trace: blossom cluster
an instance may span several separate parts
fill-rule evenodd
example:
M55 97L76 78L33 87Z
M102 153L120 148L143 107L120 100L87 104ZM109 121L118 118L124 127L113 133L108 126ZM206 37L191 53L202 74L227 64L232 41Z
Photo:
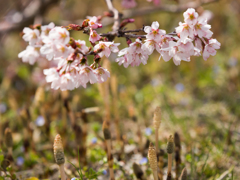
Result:
M148 59L155 49L160 55L159 61L162 57L164 61L169 61L171 58L176 65L180 65L181 61L190 61L190 56L198 56L202 55L204 60L208 59L210 55L215 56L216 50L220 48L220 44L217 40L212 38L213 32L210 30L211 26L207 24L207 20L203 20L194 9L190 8L184 13L184 23L180 22L173 33L166 34L165 30L159 29L159 24L156 20L151 26L145 26L142 30L147 34L143 35L139 35L127 36L130 34L121 34L125 32L120 29L128 23L132 23L134 19L127 19L122 21L118 32L115 36L123 37L127 37L127 43L129 46L119 51L118 47L121 43L115 43L109 40L107 34L98 34L96 30L102 27L101 17L90 17L83 21L82 25L71 24L66 27L55 26L53 22L46 26L36 25L31 28L25 27L23 30L23 39L29 44L25 50L19 53L18 57L22 59L23 62L27 62L32 65L36 62L41 62L44 58L51 62L52 67L42 70L46 77L46 81L51 83L51 89L72 90L81 86L86 88L88 81L92 84L105 82L110 76L109 71L100 65L101 58L108 57L113 53L118 53L118 57L114 60L126 68L129 66L138 66L141 64L147 64ZM83 31L89 35L89 41L92 47L87 47L86 42L82 40L76 40L70 36L69 30ZM88 63L88 56L94 55L94 61L90 66ZM137 38L133 43L130 38ZM130 31L124 31L129 33ZM139 32L135 30L134 32Z
M147 63L148 56L152 54L155 49L160 53L160 58L162 57L164 61L168 61L172 58L175 65L180 65L181 61L190 61L190 56L199 56L202 54L204 60L208 59L210 55L214 56L216 53L216 49L220 49L220 44L217 40L212 38L212 31L210 31L211 25L207 24L207 20L198 19L198 13L194 9L190 8L184 13L184 23L180 22L174 33L166 34L166 31L159 29L159 24L157 21L153 22L151 26L145 26L144 30L146 34L147 33L145 42L144 43L139 39L129 45L129 47L122 49L118 54L119 58L116 59L119 65L123 64L125 68L129 66L137 66L142 63L143 64Z
M92 84L97 82L101 83L107 80L111 76L108 70L100 66L98 60L104 56L109 57L112 52L119 52L118 47L119 43L99 41L102 39L100 35L94 30L103 26L98 22L97 17L91 17L85 21L84 27L88 27L90 32L89 40L92 44L98 41L99 43L94 46L94 52L96 52L95 60L92 65L87 65L87 54L90 52L91 48L87 47L85 41L81 40L75 40L70 37L70 33L67 29L63 27L55 26L53 22L45 26L38 26L32 29L27 27L23 28L23 39L29 44L25 50L19 53L18 57L22 59L23 62L27 62L32 65L36 62L44 58L50 60L48 61L53 61L53 66L57 66L48 69L44 69L43 73L46 75L46 81L51 83L51 88L55 89L68 90L72 90L81 86L86 88L86 84L89 82Z

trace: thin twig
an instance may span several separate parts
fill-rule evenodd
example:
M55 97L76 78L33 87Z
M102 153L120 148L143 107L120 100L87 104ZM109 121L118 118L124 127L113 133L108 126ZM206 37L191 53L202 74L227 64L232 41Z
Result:
M114 32L116 33L119 29L121 21L121 18L119 13L117 9L114 8L111 0L106 0L107 5L109 10L113 12L114 16L114 21L113 28L112 26L113 32Z

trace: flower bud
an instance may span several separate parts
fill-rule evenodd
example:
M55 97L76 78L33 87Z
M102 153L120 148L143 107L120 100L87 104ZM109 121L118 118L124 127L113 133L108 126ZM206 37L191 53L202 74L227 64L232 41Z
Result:
M11 132L10 128L6 128L5 131L5 144L8 148L13 146L12 132Z
M182 171L180 178L180 180L187 180L187 173L186 166Z
M107 140L111 139L111 133L109 127L110 125L108 121L106 119L103 123L103 124L102 128L105 140Z
M157 159L156 152L155 148L152 143L150 143L148 153L148 157L150 166L153 171L156 171L157 169Z
M61 137L58 133L55 138L53 147L55 160L58 165L63 164L65 163L65 159L64 154L63 146L61 138Z
M161 122L161 111L160 107L156 107L156 108L154 112L153 123L155 130L159 129Z
M167 152L168 154L172 154L174 150L174 142L173 137L174 136L170 135L168 141L167 148Z
M88 22L91 20L87 19L85 20L84 20L82 24L82 28L88 27Z

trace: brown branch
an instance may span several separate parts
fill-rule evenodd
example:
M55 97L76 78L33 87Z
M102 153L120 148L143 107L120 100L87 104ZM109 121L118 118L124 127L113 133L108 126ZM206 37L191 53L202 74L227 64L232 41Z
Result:
M121 20L121 16L117 9L116 9L113 7L112 0L106 0L106 1L109 11L112 11L114 15L114 23L112 28L113 30L113 32L117 33L118 29L119 31Z
M40 1L33 1L25 8L21 14L22 18L23 17L21 21L17 23L10 22L4 21L0 22L0 35L11 32L17 30L17 31L21 31L24 27L28 26L33 23L36 16L45 14L45 13L51 5L57 4L60 0L45 0L40 3L38 2Z
M164 12L175 13L179 13L184 11L189 8L196 8L200 6L215 2L220 1L218 0L199 0L201 1L196 1L187 3L182 5L172 5L156 6L152 6L139 9L133 10L127 10L123 11L123 16L124 18L128 18L136 16L142 16L144 15L153 13L158 12Z

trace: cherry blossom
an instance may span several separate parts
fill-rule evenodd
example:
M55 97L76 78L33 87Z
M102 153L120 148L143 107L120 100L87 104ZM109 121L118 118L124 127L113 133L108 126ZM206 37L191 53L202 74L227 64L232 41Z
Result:
M95 68L94 72L96 76L98 82L101 83L106 81L110 76L110 74L108 70L104 68L100 67L96 69Z
M41 38L43 39L48 38L49 33L55 26L56 25L52 22L47 25L41 26Z
M32 46L28 45L30 46L27 46L26 50L23 51L18 54L18 56L20 59L21 57L23 62L27 62L32 65L39 59L41 55L40 54L39 49L41 48Z
M97 80L96 76L94 72L89 66L85 65L80 67L80 72L78 76L77 75L78 80L80 80L81 84L85 89L86 87L86 85L89 81L92 85L93 84L97 82Z
M183 12L184 20L188 25L195 25L197 21L198 15L198 13L194 11L196 10L192 8L188 8L186 12L185 10L184 14Z
M74 52L74 50L71 46L67 46L63 44L57 44L53 46L54 55L56 58L59 57L67 58L68 56Z
M95 29L103 27L102 26L102 24L98 23L98 20L96 16L92 16L94 17L90 17L89 20L88 24L90 28Z
M215 39L210 39L208 43L204 48L203 55L203 59L206 60L208 59L211 54L212 56L216 55L216 49L220 49L220 45L222 45Z
M69 43L70 37L69 31L68 31L64 28L60 27L56 27L52 29L49 33L49 37L54 43L58 43L65 44Z
M194 32L192 28L189 24L180 22L178 27L176 29L176 33L179 33L180 34L180 38L183 39L185 39L189 37L192 38L194 37Z
M86 42L82 40L76 40L75 42L78 49L82 52L86 54L89 50L87 46L86 47Z
M28 42L29 42L30 45L35 45L39 40L40 33L38 29L31 29L27 27L26 26L23 30L24 36L23 34L23 39Z
M49 61L53 59L54 58L54 54L53 43L50 41L47 42L49 43L44 44L40 49L41 54L45 55L46 57Z
M194 29L194 35L199 37L200 38L204 37L209 38L211 37L213 33L210 31L211 25L207 24L207 20L202 20L200 21L199 21L195 24Z
M109 58L112 52L118 53L118 57L114 60L120 65L122 65L126 68L130 66L136 66L147 64L148 59L155 49L160 54L159 61L162 57L164 61L168 61L172 59L175 65L180 65L181 61L190 61L191 56L199 56L202 54L204 60L216 54L216 49L219 49L221 44L217 40L212 38L213 33L210 29L211 27L206 20L200 19L194 9L190 8L184 14L184 23L180 22L178 27L175 28L176 32L166 34L165 30L159 29L159 23L156 21L152 22L151 26L144 26L145 35L139 35L133 34L132 38L137 38L134 42L128 37L128 33L135 32L139 32L138 30L130 31L120 30L117 36L127 37L127 43L129 46L119 51L118 47L121 43L115 43L107 36L100 35L94 30L102 26L98 20L102 18L94 16L84 20L82 26L71 24L65 28L57 26L53 23L43 26L36 26L39 29L23 28L23 39L29 43L25 50L19 53L18 56L24 62L31 64L38 62L39 67L43 61L38 60L49 59L51 68L42 71L46 76L46 81L51 84L51 89L70 90L80 87L86 88L88 81L92 84L105 82L110 76L109 71L101 66L101 58L105 57ZM83 30L88 33L90 30L89 39L92 47L87 47L85 40L76 40L71 37L68 30L75 30L79 31ZM123 3L131 3L127 6L137 5L134 0L124 0ZM94 55L93 62L89 67L88 63L88 56ZM121 23L120 28L124 27L128 22L134 22L125 19Z
M161 36L166 34L166 31L164 30L158 29L159 27L159 23L156 21L152 23L151 28L150 26L146 26L145 25L144 30L147 34L146 38L152 40L157 41L155 42L160 42L161 40Z
M93 43L94 43L102 38L101 37L98 33L97 35L97 32L94 30L90 29L90 33L89 40L90 41Z

